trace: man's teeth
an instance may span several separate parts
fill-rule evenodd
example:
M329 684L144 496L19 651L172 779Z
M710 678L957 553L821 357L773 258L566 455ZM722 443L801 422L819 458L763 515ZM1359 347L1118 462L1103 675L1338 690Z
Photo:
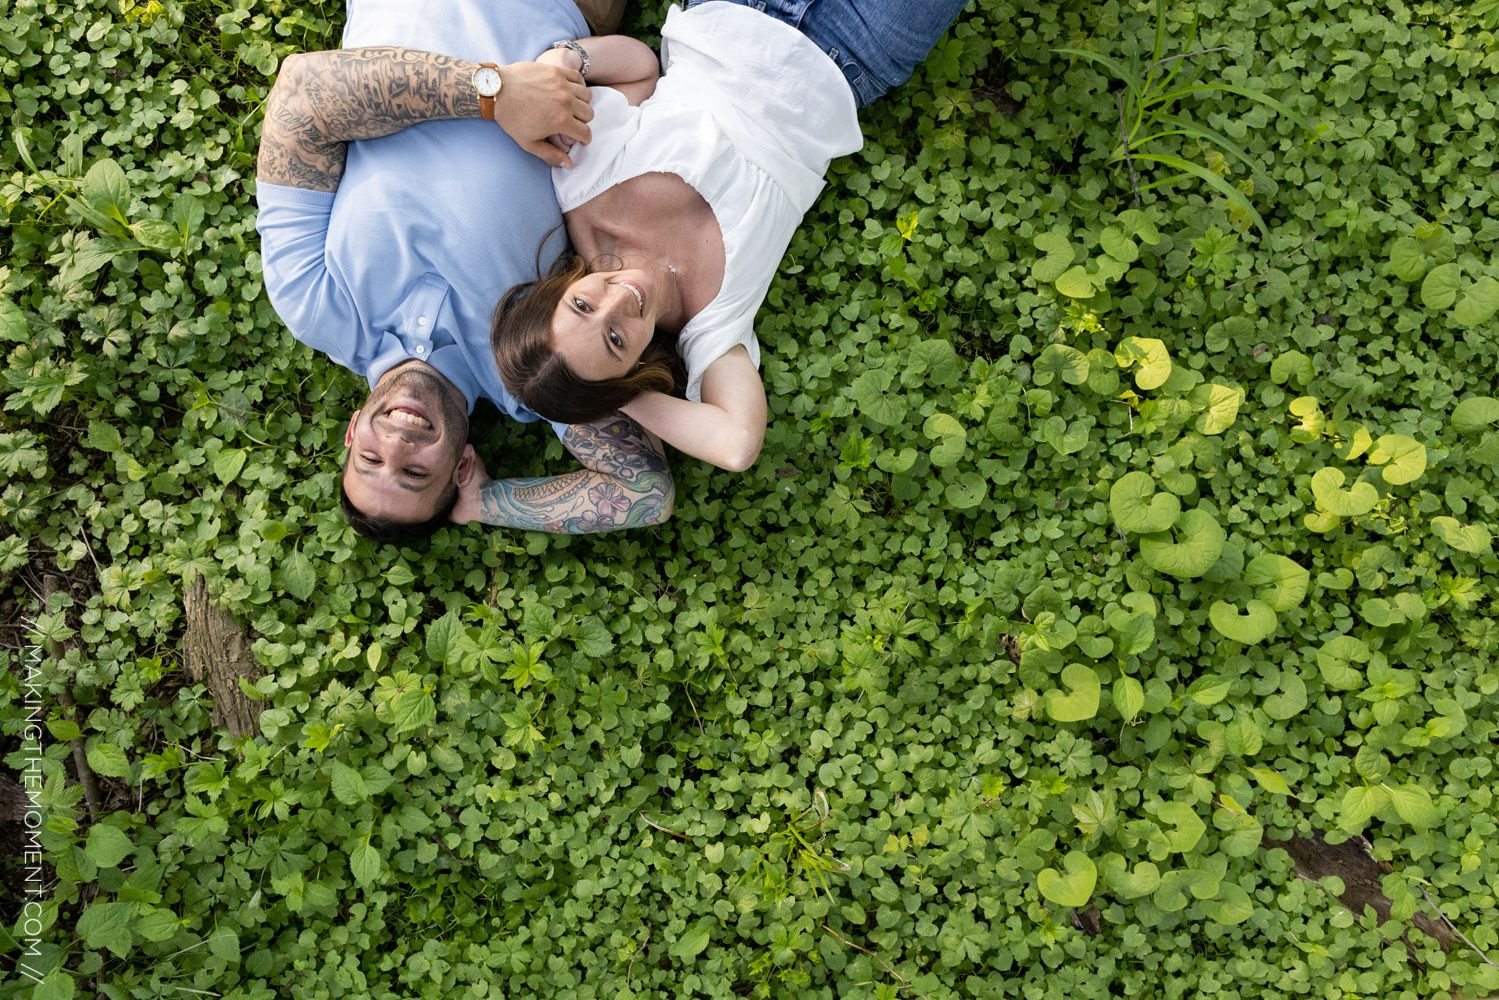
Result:
M405 410L397 409L388 410L386 416L391 419L410 424L410 425L426 429L431 427L430 422L423 418L415 414Z

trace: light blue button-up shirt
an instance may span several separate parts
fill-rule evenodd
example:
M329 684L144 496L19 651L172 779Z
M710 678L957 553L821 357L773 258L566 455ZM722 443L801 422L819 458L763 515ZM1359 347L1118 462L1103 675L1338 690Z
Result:
M462 391L471 409L478 397L488 398L504 413L523 422L539 418L507 392L490 350L490 318L497 301L512 285L535 278L539 247L549 241L540 261L547 265L563 246L560 214L546 163L523 151L491 121L426 122L382 138L351 143L338 192L326 193L262 183L257 185L264 277L271 301L295 337L374 383L389 369L411 358L428 362ZM582 36L588 31L574 4L565 0L355 0L350 7L344 47L390 44L501 64L533 58L558 39Z

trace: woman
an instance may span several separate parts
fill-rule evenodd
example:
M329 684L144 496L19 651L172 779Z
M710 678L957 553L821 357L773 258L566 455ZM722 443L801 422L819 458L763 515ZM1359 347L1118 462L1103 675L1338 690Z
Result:
M502 378L525 404L552 421L583 424L619 409L678 450L737 472L753 464L763 439L767 410L752 322L796 227L820 191L829 161L862 146L855 110L907 79L967 0L940 0L919 4L849 0L775 0L753 4L715 0L670 10L662 34L663 73L653 92L640 70L640 55L617 37L560 44L543 58L582 71L590 83L624 83L620 90L594 88L591 144L572 148L572 167L554 169L554 182L575 256L560 260L542 280L512 289L497 307L492 342ZM685 399L670 395L684 381Z

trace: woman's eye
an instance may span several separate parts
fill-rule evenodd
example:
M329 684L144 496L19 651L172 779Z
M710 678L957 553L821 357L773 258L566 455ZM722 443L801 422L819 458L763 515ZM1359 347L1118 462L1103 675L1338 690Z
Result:
M621 335L616 331L611 329L608 334L611 343L618 349L622 349L624 346L624 341Z
M588 305L586 301L576 297L573 301L575 308L582 312L588 312Z

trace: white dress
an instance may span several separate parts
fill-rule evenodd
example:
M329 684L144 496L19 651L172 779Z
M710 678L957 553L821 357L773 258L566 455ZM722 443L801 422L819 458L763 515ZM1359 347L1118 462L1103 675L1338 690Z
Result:
M725 270L719 294L683 327L677 344L688 374L687 398L700 402L702 377L709 365L738 344L745 346L757 367L760 354L752 323L797 226L820 192L829 160L862 147L854 98L837 65L797 30L764 14L736 4L710 3L687 10L670 9L662 33L663 74L651 99L631 108L621 93L606 87L593 88L592 140L572 148L573 168L552 170L557 197L564 212L571 211L615 185L650 172L675 173L702 196L713 211L724 240Z

